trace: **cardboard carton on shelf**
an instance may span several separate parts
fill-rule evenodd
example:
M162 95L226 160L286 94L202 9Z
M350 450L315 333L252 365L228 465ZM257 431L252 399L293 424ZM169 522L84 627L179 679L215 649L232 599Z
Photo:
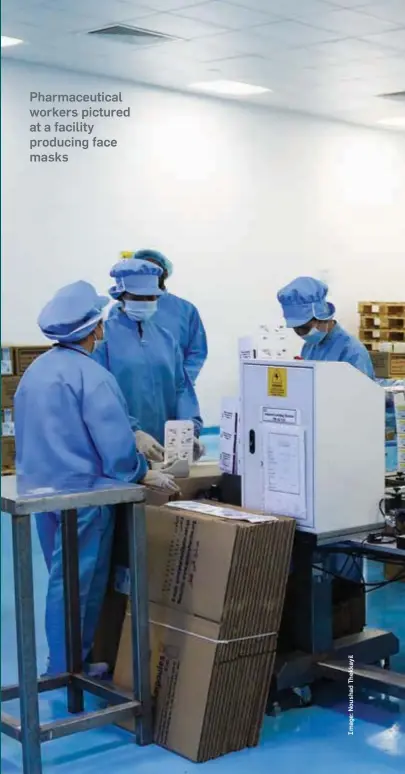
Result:
M1 467L3 473L9 473L14 471L15 463L15 439L12 437L2 437L1 442Z
M23 346L18 346L14 348L15 354L15 358L16 374L21 377L31 364L41 355L49 351L50 347L45 345L40 346L34 345L25 345Z
M405 354L393 352L387 352L380 351L376 352L371 352L371 357L376 377L379 378L398 378L405 377Z
M1 409L8 409L13 408L14 398L18 385L20 378L17 376L1 376Z

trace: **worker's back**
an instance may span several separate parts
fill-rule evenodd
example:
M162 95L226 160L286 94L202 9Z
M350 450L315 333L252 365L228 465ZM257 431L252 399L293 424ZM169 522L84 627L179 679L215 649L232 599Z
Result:
M31 488L60 486L76 479L98 477L104 474L102 462L91 437L93 412L92 405L103 399L106 383L113 381L112 390L116 389L113 377L82 350L57 346L37 359L23 375L15 396L16 466L17 472Z

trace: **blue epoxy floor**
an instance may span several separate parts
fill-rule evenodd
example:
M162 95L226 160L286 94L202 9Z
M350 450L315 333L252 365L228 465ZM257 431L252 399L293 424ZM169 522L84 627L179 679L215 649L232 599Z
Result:
M356 699L354 736L348 736L347 700L344 694L332 693L329 686L327 692L322 695L318 706L288 711L275 718L266 718L260 746L256 749L232 755L204 765L207 771L215 770L222 774L246 774L246 770L257 773L286 774L302 769L313 774L392 774L405 772L405 704L383 697ZM108 728L49 743L43 747L44 774L70 774L73 766L79 774L95 774L99 771L110 770L117 774L190 774L197 766L154 746L143 749L136 748L129 736L115 728ZM14 682L17 677L12 577L11 532L8 518L3 516L1 525L2 655L2 683ZM368 625L394 630L403 643L401 652L393 661L392 667L405 672L405 583L396 583L368 594ZM38 660L39 670L43 669L47 653L43 627L44 601L47 582L46 572L36 535L33 530ZM2 774L16 774L22 770L19 745L2 735ZM41 720L45 721L65 715L63 691L40 697ZM371 563L368 569L369 580L380 580L381 567ZM215 440L207 444L210 458L215 452ZM18 713L17 703L9 703L6 711Z

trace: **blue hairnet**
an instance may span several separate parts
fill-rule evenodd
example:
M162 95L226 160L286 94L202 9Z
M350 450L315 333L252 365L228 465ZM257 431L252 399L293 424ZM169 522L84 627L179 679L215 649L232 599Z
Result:
M110 272L110 276L115 279L116 283L109 291L110 295L116 299L118 298L125 292L140 296L161 296L163 292L159 287L159 280L162 274L161 267L144 260L137 259L133 257L122 260L113 267Z
M103 317L103 309L110 302L107 297L99 296L92 285L84 281L78 281L61 288L42 310L38 318L38 324L45 336L49 339L64 342L76 342L83 339L92 332Z
M151 261L156 261L167 274L169 277L173 272L173 265L171 261L165 256L161 252L151 249L143 249L134 253L134 258L142 260Z
M287 327L295 328L304 325L314 318L321 321L331 319L335 312L335 306L326 300L328 290L328 286L321 281L310 277L298 277L278 292L277 297L281 305L286 322Z

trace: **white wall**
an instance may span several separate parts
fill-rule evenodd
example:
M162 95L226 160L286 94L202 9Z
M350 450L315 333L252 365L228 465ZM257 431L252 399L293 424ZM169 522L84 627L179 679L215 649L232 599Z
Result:
M32 344L42 340L35 321L39 310L56 288L79 278L87 278L102 292L109 287L109 270L120 250L151 246L166 252L176 265L170 288L197 304L208 330L210 357L198 384L202 408L208 425L218 421L219 396L234 393L237 377L236 338L278 315L276 290L298 274L322 273L328 278L341 322L355 333L357 324L356 305L358 299L402 300L405 294L405 136L349 127L298 116L144 88L93 77L8 62L4 64L3 89L3 342ZM98 124L96 136L117 137L119 145L115 150L71 151L68 164L34 164L29 162L29 92L91 92L122 90L125 103L131 106L132 118Z

